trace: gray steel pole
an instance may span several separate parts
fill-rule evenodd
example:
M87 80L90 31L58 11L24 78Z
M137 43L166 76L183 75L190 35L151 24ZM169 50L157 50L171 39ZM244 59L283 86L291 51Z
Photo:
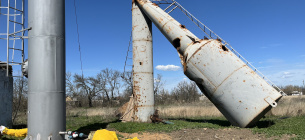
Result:
M28 32L29 40L28 38L29 67L28 76L29 74L28 83L29 88L28 97L28 138L35 140L45 140L49 139L60 140L64 139L64 136L59 135L59 131L65 131L66 122L65 113L65 0L28 0L28 26L33 28Z
M193 34L178 22L156 5L148 0L137 0L141 9L172 44L177 50L180 56L185 75L196 83L201 90L207 97L232 124L241 127L247 127L253 125L273 107L276 107L278 100L283 96L257 74L232 52L225 47L220 41L212 39L201 40Z
M153 62L152 39L152 23L148 17L140 10L137 3L133 1L132 4L132 28L133 50L133 94L135 102L134 113L134 121L143 122L151 122L150 117L154 112L154 93L153 86L154 82L153 73Z

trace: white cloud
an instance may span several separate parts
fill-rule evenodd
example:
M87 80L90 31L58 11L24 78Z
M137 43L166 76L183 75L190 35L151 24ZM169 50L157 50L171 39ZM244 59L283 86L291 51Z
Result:
M305 75L305 73L304 69L285 69L287 70L271 73L273 74L266 75L269 79L277 85L279 86L282 85L302 85L302 81L303 81L305 77L302 75Z
M286 78L290 78L294 76L294 73L290 72L285 72L287 71L283 72L282 76L280 77L284 79Z
M262 49L269 49L270 48L283 46L285 44L277 43L273 43L275 44L270 44L265 46L259 47Z
M181 69L180 66L172 65L157 65L156 68L157 70L166 71L177 71Z

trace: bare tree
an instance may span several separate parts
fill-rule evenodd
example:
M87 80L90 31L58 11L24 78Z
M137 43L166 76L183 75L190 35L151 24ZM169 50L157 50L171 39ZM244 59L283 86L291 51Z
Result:
M199 93L196 85L195 82L191 81L189 82L185 81L181 81L183 82L178 83L177 87L175 87L172 91L172 95L173 95L175 100L177 101L190 102L196 101L198 100L200 95Z
M292 91L297 91L301 92L302 90L301 86L293 85L286 85L285 87L281 87L281 88L283 91L284 92L288 95L290 95L294 92Z
M99 74L95 77L90 77L86 78L80 75L76 74L74 76L74 82L76 86L77 89L81 89L81 91L85 92L86 96L87 96L88 102L89 107L93 107L92 100L95 97L102 91L105 83L102 80Z
M133 76L131 71L126 72L122 73L121 72L121 76L123 83L122 87L123 85L124 87L124 92L122 96L121 97L123 98L123 102L129 101L129 97L132 95L133 89L133 81L132 76Z
M154 79L154 95L158 95L159 91L163 89L163 86L164 84L162 80L162 75L161 74L157 74L157 78Z
M66 75L66 95L73 97L77 97L79 95L79 91L76 87L75 83L73 82L73 78L71 72L67 72Z
M105 83L105 84L102 90L106 94L107 98L107 99L110 103L110 105L112 105L112 101L114 98L115 94L119 95L120 81L120 75L121 75L119 71L106 68L107 69L102 70L100 74L100 76Z
M28 84L28 80L26 78L22 77L15 77L13 83L13 120L12 118L13 124L18 115L18 112L26 111L27 107L27 98Z

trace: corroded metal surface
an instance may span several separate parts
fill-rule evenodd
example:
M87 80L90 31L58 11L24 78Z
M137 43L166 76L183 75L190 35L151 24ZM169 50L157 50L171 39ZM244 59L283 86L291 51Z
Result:
M241 127L247 127L258 121L267 111L276 106L276 102L283 96L258 75L233 53L222 44L219 40L207 39L201 40L193 34L182 25L161 9L149 1L137 0L139 6L158 28L166 37L178 51L184 70L185 75L196 83L201 90L213 103L232 124Z
M149 18L142 13L137 4L138 3L132 2L132 28L133 50L133 94L135 103L134 106L134 121L143 122L150 122L150 117L154 112L154 101L153 82L154 84L153 75L153 64L152 41L152 23Z

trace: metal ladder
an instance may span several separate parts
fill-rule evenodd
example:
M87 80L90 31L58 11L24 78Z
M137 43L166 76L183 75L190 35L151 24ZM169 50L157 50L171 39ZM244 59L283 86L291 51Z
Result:
M217 39L221 41L226 47L238 57L242 60L253 70L262 78L268 83L272 86L284 96L288 95L285 93L278 87L273 83L256 68L233 48L231 45L220 37L214 32L204 24L200 21L183 7L176 1L174 0L150 0L153 2L159 5L164 4L169 6L164 9L165 12L168 11L167 13L169 14L174 10L178 8L179 9L200 29L211 39Z
M4 33L0 33L0 40L5 40L6 42L7 55L6 62L6 68L7 70L6 75L12 77L21 77L23 76L22 72L19 74L14 74L10 75L9 72L10 67L19 68L16 66L20 66L20 71L22 71L22 67L24 63L25 58L24 53L24 41L27 37L25 35L26 31L30 29L31 28L25 28L24 21L25 21L24 10L24 4L25 6L24 0L0 0L0 20L6 20L5 25L0 26L0 28L2 27L6 27L6 32Z

